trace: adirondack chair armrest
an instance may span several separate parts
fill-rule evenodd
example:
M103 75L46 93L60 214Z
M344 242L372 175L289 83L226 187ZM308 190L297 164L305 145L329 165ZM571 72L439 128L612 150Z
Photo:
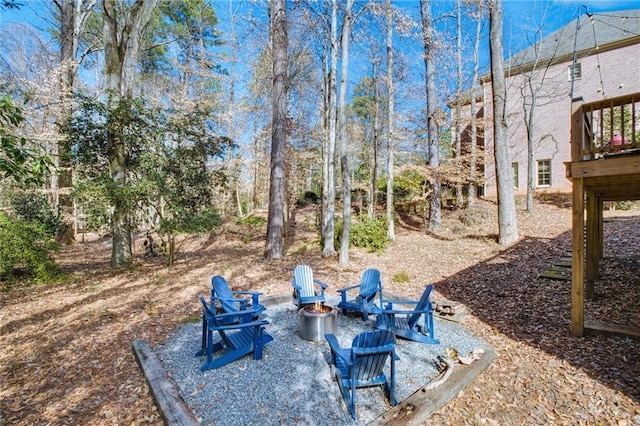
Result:
M389 311L393 310L393 305L417 305L418 301L412 300L399 300L383 299L382 303L383 303L382 311ZM413 310L409 311L412 312L416 312ZM395 309L399 312L400 310Z
M384 303L387 304L414 304L414 305L418 303L418 301L414 300L391 299L390 299L383 299Z
M251 299L255 299L258 297L263 294L263 292L245 291L232 291L232 294L235 295L242 295L244 296L249 295L253 298Z
M314 282L318 285L323 289L329 288L328 287L328 285L316 279L314 279Z
M259 298L263 293L263 292L243 291L233 291L232 294L243 295L250 295L252 299L252 304L255 305L259 303Z
M352 365L351 354L351 350L344 349L340 347L338 340L334 334L325 334L325 338L329 344L331 350L335 355L339 357L348 365Z
M402 314L410 315L418 313L426 313L430 310L426 309L420 311L414 310L406 310L390 309L386 309L386 308L380 310L379 315L404 315Z
M213 312L212 310L207 304L206 300L201 296L199 296L199 300L200 300L203 306L203 313L204 317L208 319L212 317L213 316ZM213 305L213 300L212 302L212 307Z
M248 299L238 298L224 298L216 296L212 296L212 302L217 300L221 302L223 301L227 301L233 303L239 303L240 305L240 309L242 310L246 310L249 305L249 301Z
M240 315L244 316L253 315L257 316L263 312L263 309L259 308L252 308L250 309L245 309L241 311L216 314L215 318L219 320L223 320L226 318L231 318L236 317Z
M261 327L270 323L266 320L259 320L245 323L241 323L230 325L212 325L210 328L213 330L233 330L252 327ZM220 318L219 314L216 318Z
M245 291L232 291L232 294L249 295L262 295L263 293L263 292Z
M373 290L366 292L362 292L361 294L357 295L362 298L368 299L374 296L379 292L381 292L381 290L377 289L373 289Z
M358 285L354 285L340 289L336 290L338 293L342 293L342 294L346 293L351 290L358 288L362 285L360 284L356 284Z

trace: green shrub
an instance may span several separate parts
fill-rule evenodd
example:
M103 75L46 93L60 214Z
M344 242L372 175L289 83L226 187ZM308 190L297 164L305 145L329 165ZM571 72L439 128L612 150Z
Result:
M71 195L77 203L85 219L81 223L84 231L92 231L101 232L110 228L111 221L110 202L108 197L107 184L106 180L100 180L92 181L88 179L78 179L73 182L74 188Z
M249 217L241 218L237 218L235 222L240 225L259 226L265 225L267 223L267 219L263 217L259 216L247 216Z
M625 211L632 210L636 205L637 207L640 203L636 201L618 201L613 203L616 209Z
M5 212L0 212L0 279L10 283L14 282L18 268L22 268L37 283L49 282L55 278L58 272L51 254L57 250L58 246L54 239L45 229L43 225L15 218L9 217Z
M360 216L357 221L352 221L350 231L350 244L356 247L366 248L370 252L378 252L383 251L388 241L387 233L388 223L385 217L379 217L372 220L365 216ZM336 221L335 228L336 247L339 247L342 235L343 223L341 219Z
M12 201L12 205L16 213L23 219L28 222L42 226L45 232L49 235L55 237L64 231L62 223L58 215L56 215L50 207L44 195L31 192L25 192L13 196Z
M296 204L298 207L302 207L313 204L319 204L320 202L320 198L315 192L311 191L306 191L301 197L297 199Z
M164 234L177 233L204 234L212 231L220 226L221 222L220 216L216 210L212 208L198 213L187 213L170 218L165 218L160 220L160 232ZM181 211L178 207L176 210Z

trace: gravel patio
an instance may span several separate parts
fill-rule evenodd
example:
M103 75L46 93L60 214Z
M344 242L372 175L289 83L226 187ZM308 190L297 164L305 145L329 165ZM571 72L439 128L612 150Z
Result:
M265 317L270 323L266 330L275 340L265 346L263 360L255 360L249 355L218 369L200 372L204 357L193 356L199 349L201 333L200 324L190 324L181 328L163 344L154 348L169 376L174 380L196 417L205 425L273 425L278 424L361 425L370 423L390 408L381 386L359 389L356 393L356 420L352 419L343 400L336 380L330 373L330 350L326 341L316 342L302 339L298 334L298 313L295 305L290 301L274 304L268 302ZM400 359L396 363L396 398L401 402L429 383L440 379L442 365L438 360L438 356L450 359L453 350L462 357L475 351L484 353L492 351L489 345L458 324L436 318L434 327L439 344L429 345L401 339L396 340L396 352ZM359 316L339 314L337 336L342 347L349 347L354 336L361 331L375 329L375 319L365 322ZM327 305L336 306L340 299L327 299ZM454 368L465 368L454 361ZM389 362L385 372L389 377ZM278 301L287 298L274 298Z

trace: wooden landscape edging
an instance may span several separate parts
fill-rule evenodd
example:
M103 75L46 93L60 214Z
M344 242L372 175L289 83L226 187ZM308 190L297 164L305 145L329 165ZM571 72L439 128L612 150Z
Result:
M587 334L595 335L599 334L609 336L616 336L625 338L629 338L640 341L640 329L639 327L616 324L609 323L598 321L584 321L584 333Z
M132 345L133 351L137 361L141 368L145 377L164 423L169 426L186 426L199 425L200 423L191 410L184 399L175 383L169 378L149 344L147 340L135 340Z
M430 390L425 386L419 389L412 395L368 424L370 425L422 425L430 416L434 412L445 405L452 399L482 372L495 358L495 352L490 348L486 348L482 357L470 365L455 365L451 374L443 384Z

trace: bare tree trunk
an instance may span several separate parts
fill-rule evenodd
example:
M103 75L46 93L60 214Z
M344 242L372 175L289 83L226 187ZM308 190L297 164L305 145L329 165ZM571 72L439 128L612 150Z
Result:
M470 174L470 185L468 195L467 204L470 208L474 205L476 194L477 182L476 184L477 164L477 111L475 90L478 86L479 52L482 13L479 13L476 22L476 31L474 45L474 56L473 71L470 107L471 115L471 121ZM480 6L478 6L480 12Z
M236 13L233 9L233 0L229 0L229 12L230 20L229 27L230 45L231 51L229 79L229 105L228 109L229 113L227 131L228 136L233 140L237 140L237 124L235 121L235 112L237 108L235 101L236 69L237 55L238 46L235 29ZM236 213L239 217L243 215L241 196L240 173L242 160L239 157L234 160L232 156L232 150L229 150L229 164L233 169L233 189L235 197L235 205Z
M462 87L463 83L462 78L462 21L461 0L456 0L456 6L457 10L456 21L457 45L456 52L456 105L454 122L455 120L455 149L456 167L459 172L462 168L461 159L462 155L461 150L461 134L462 130L461 121L461 105ZM455 187L456 199L456 208L462 208L464 203L463 197L462 184L458 182Z
M431 184L431 193L429 203L429 220L427 226L427 230L431 232L438 230L441 224L441 198L440 179L438 175L439 161L439 152L440 146L438 128L436 120L437 106L437 97L435 77L435 64L434 53L433 29L430 5L428 0L421 0L421 15L423 36L425 55L426 79L427 121L429 144L429 165L433 172L433 176Z
M335 230L335 158L336 136L336 104L337 96L336 92L337 64L338 60L337 13L338 11L337 0L332 0L330 39L330 61L329 84L329 111L328 150L327 155L328 159L327 170L327 215L326 222L323 232L323 256L334 256L336 252L334 244Z
M392 44L393 26L393 21L391 5L391 1L387 0L386 19L387 17L387 35L386 40L387 62L388 114L387 149L388 156L387 159L387 182L386 201L387 219L388 223L387 236L391 241L395 240L393 187L394 181L394 100L395 94L393 76L393 48Z
M373 64L374 103L373 139L372 144L372 154L370 164L369 196L368 215L369 220L373 220L375 216L375 208L377 200L376 193L377 169L379 134L379 97L377 75L377 59Z
M285 194L286 187L285 182L285 153L287 134L287 92L286 88L287 74L287 47L286 0L273 0L271 14L272 26L273 76L272 101L272 141L269 204L265 258L272 259L281 259L284 253L283 247Z
M550 62L545 65L541 71L538 67L541 49L540 42L538 41L533 45L536 57L531 70L525 74L526 84L521 89L523 108L523 117L526 130L527 140L527 192L526 209L529 213L533 210L534 202L533 196L535 187L534 173L535 167L535 127L534 123L535 119L536 107L539 101L538 95L544 84L547 72L550 67Z
M236 200L237 212L239 216L243 216L242 200L241 195L240 179L238 177L235 182L235 188Z
M251 211L255 210L258 206L258 179L259 167L258 163L259 141L258 137L254 133L254 137L252 149L253 160L252 169L252 183L251 206Z
M533 192L535 187L534 174L535 153L534 146L534 128L533 124L535 111L536 99L536 93L532 85L532 75L527 80L527 82L531 97L531 104L528 111L526 105L526 97L523 93L523 103L525 126L527 130L527 186L526 209L530 213L533 209Z
M151 17L151 13L156 4L156 0L136 0L132 6L125 12L117 8L115 0L103 0L103 32L105 45L104 50L104 75L109 98L108 105L112 105L123 98L132 98L134 72L139 53L140 40L145 28ZM114 211L112 219L112 244L111 267L116 268L130 265L132 257L132 242L130 216L126 200L119 198L114 203ZM125 140L118 130L118 123L108 122L109 168L111 178L116 187L124 187L127 183L127 175L125 149Z
M349 38L351 29L353 0L347 0L344 14L341 38L342 38L341 49L341 76L339 102L339 121L338 126L339 130L341 153L341 159L343 183L343 226L339 260L340 265L347 265L349 261L349 245L351 210L351 198L347 143L346 112L347 105L346 100L349 58Z
M516 241L518 237L513 179L508 132L506 105L506 91L502 52L502 0L489 0L490 24L490 49L493 95L494 137L494 144L496 175L498 194L499 244L508 245Z
M63 0L52 4L58 8L60 19L60 60L62 69L61 78L61 101L63 105L63 121L71 118L73 113L70 100L74 87L78 64L77 58L81 36L84 31L85 24L97 0ZM57 147L57 153L55 157L57 173L52 174L51 181L51 187L54 198L54 206L65 227L64 234L60 236L60 241L65 244L70 244L75 237L74 214L73 200L70 195L73 184L69 150L67 144L61 140Z
M328 202L329 180L329 115L330 95L329 80L330 42L325 41L323 59L323 130L322 151L322 206L320 228L320 233L324 238L324 233L328 223Z

